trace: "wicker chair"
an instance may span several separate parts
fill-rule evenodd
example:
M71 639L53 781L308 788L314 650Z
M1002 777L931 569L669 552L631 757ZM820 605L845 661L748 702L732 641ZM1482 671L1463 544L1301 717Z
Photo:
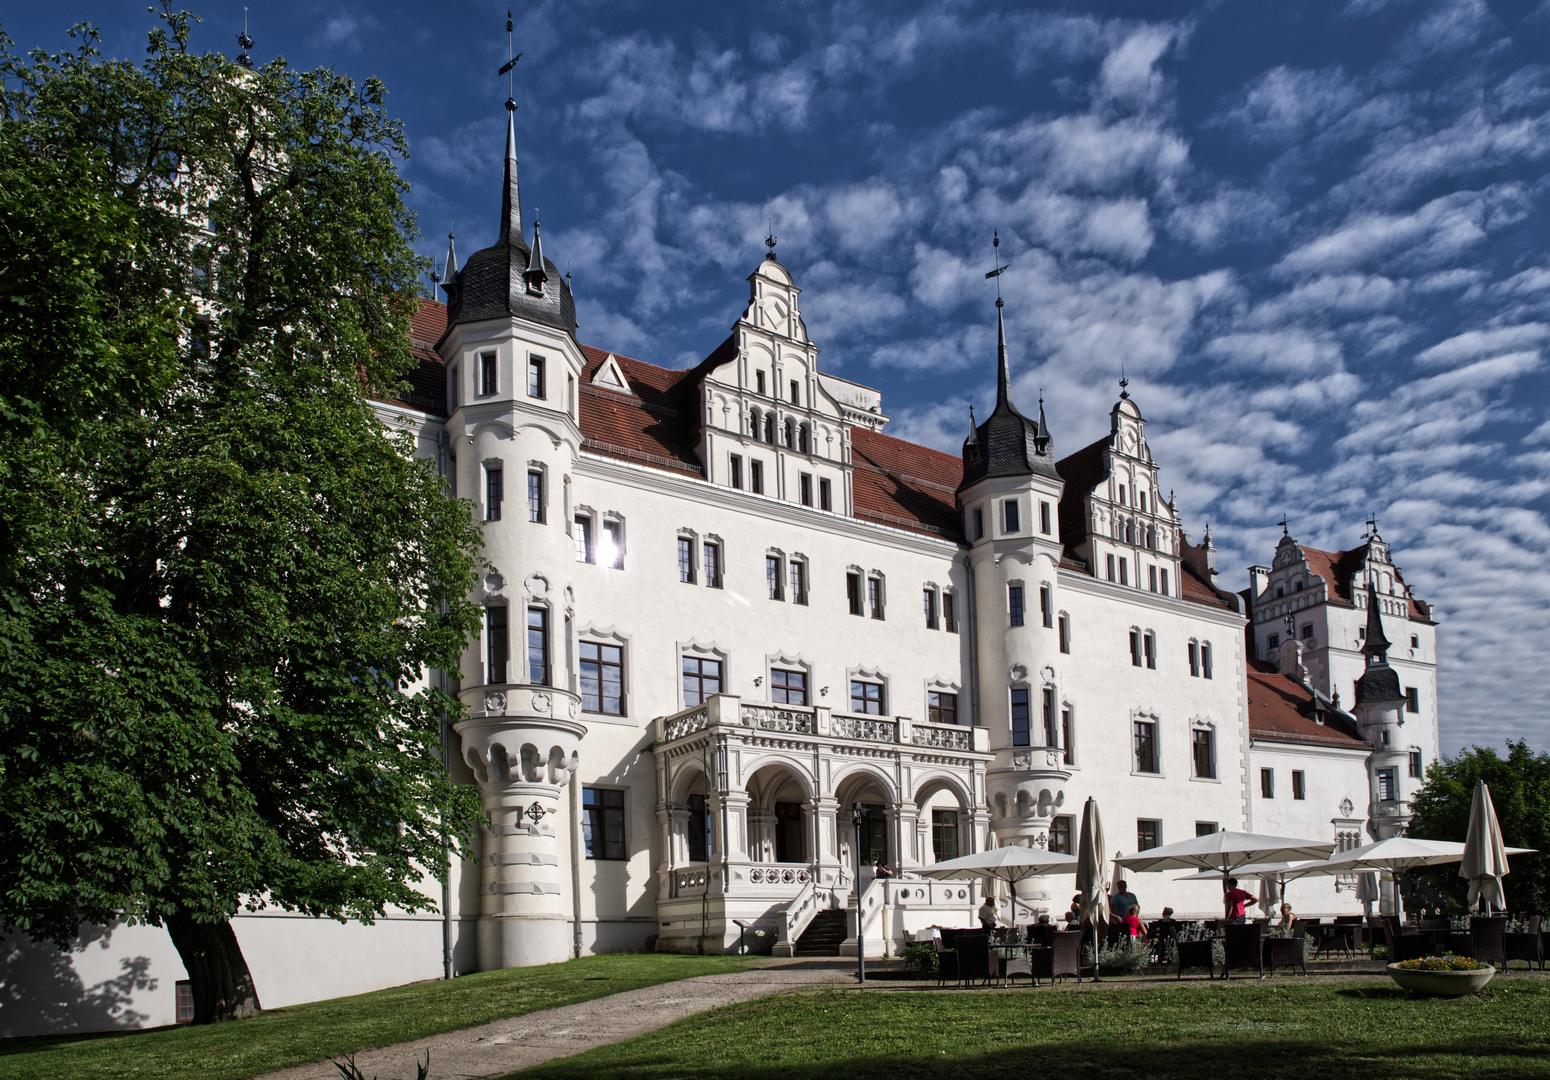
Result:
M1053 934L1051 947L1034 950L1031 959L1033 979L1047 978L1052 981L1069 976L1075 977L1080 982L1080 959L1083 934L1079 931L1058 931Z
M1542 917L1537 915L1529 918L1527 932L1506 933L1504 937L1504 968L1514 960L1522 960L1528 963L1531 969L1537 963L1540 970L1544 971L1544 957L1543 940L1541 932Z
M1035 924L1028 927L1026 940L1030 944L1048 947L1052 945L1054 936L1058 932L1055 926L1047 924Z
M1367 945L1369 949L1369 956L1373 955L1376 947L1381 944L1387 945L1386 929L1381 916L1365 916Z
M966 984L972 980L978 980L982 983L988 983L992 975L992 964L995 959L992 955L988 936L982 933L957 937L955 944L955 950L959 955L957 975L960 983Z
M1225 940L1224 978L1230 978L1230 972L1233 967L1257 969L1262 979L1265 975L1262 942L1263 927L1256 923L1230 924L1224 928Z
M1357 927L1353 924L1320 924L1318 928L1319 939L1316 951L1316 957L1321 954L1326 955L1338 948L1349 958L1355 954Z
M1497 917L1473 917L1470 921L1471 955L1475 960L1505 966L1505 936L1507 916Z
M1211 978L1215 978L1213 947L1215 943L1214 939L1189 941L1181 940L1177 941L1177 957L1178 963L1176 978L1182 979L1182 972L1187 968L1207 967Z
M1303 935L1294 931L1291 937L1268 937L1264 939L1263 950L1265 961L1270 973L1274 973L1277 966L1299 968L1307 975Z
M935 943L936 947L938 974L938 985L942 986L949 981L958 981L958 963L959 955L953 947L955 931L943 929Z

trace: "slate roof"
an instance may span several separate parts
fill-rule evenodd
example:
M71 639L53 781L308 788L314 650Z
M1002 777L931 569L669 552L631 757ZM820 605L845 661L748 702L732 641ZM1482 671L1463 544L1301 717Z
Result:
M1247 662L1248 719L1251 736L1259 739L1364 749L1369 748L1349 719L1331 710L1325 712L1325 723L1320 724L1311 716L1314 694L1310 689L1292 678L1280 674L1271 663L1250 658Z

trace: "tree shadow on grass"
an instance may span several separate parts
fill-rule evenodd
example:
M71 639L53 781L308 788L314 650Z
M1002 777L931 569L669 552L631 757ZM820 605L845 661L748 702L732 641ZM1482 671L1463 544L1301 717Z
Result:
M512 1076L511 1080L604 1080L791 1080L992 1080L1047 1076L1072 1077L1201 1078L1214 1076L1251 1077L1255 1080L1297 1080L1358 1074L1365 1080L1514 1080L1550 1077L1550 1058L1542 1042L1530 1038L1512 1046L1488 1046L1466 1037L1426 1047L1344 1046L1306 1040L1245 1039L1167 1045L1089 1040L994 1051L972 1056L873 1056L816 1064L784 1056L779 1047L771 1047L768 1061L752 1068L718 1060L689 1064L662 1052L612 1056L612 1060L560 1062Z

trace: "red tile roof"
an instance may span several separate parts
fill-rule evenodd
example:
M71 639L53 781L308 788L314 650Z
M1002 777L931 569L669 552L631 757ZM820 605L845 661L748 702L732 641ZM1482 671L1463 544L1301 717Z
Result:
M579 414L586 450L670 472L704 475L697 453L696 404L691 371L665 369L630 357L589 346L581 346L587 361L583 371ZM591 383L599 367L612 354L631 389L629 394Z
M1299 544L1311 572L1318 575L1331 587L1330 598L1354 607L1352 585L1353 579L1365 563L1367 547L1363 545L1343 552L1329 552ZM1409 594L1409 618L1419 621L1431 622L1429 605ZM1403 579L1396 569L1396 576L1403 585Z
M859 427L851 428L854 503L857 516L889 525L958 539L961 533L955 493L962 474L962 458Z
M1362 749L1368 746L1348 721L1332 712L1325 712L1326 722L1321 725L1305 712L1313 700L1313 692L1292 678L1279 674L1272 664L1250 658L1247 662L1248 719L1251 736L1260 739L1306 743Z

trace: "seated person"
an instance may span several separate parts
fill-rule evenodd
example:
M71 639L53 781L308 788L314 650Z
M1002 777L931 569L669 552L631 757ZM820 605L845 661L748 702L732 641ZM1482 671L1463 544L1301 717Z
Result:
M1042 926L1051 926L1052 924L1049 914L1042 914L1038 916L1037 925Z
M1082 921L1081 902L1081 895L1073 896L1071 907L1065 914L1064 918L1068 928L1079 926Z
M1292 908L1289 902L1283 902L1280 906L1280 916L1276 925L1278 929L1288 932L1292 930L1296 918Z
M874 874L875 878L890 879L896 876L888 867L885 863L883 857L880 853L876 859Z

